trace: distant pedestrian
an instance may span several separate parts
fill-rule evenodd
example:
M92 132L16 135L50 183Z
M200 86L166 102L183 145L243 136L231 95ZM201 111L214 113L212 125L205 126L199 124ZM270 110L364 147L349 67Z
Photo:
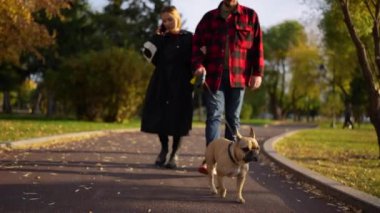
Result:
M230 140L234 140L234 136L240 125L240 120L239 118L246 86L254 90L260 87L262 80L264 64L262 33L259 22L258 16L255 11L247 7L240 5L237 0L224 0L220 3L218 8L210 11L205 14L199 23L196 29L193 40L193 50L192 63L196 76L206 75L205 90L205 103L207 112L206 127L206 146L211 142L220 136L220 126L223 113L225 113L226 124L225 137ZM204 162L198 170L202 173L208 173Z
M353 129L354 127L354 125L352 121L351 122L352 110L352 106L349 102L345 108L346 108L344 114L344 118L343 129L346 128Z
M191 62L192 34L189 32L181 29L181 21L180 14L174 6L169 6L162 9L161 16L162 24L152 39L144 44L143 51L144 56L156 66L151 78L146 94L142 115L141 131L145 132L158 134L161 145L161 149L155 161L155 165L162 167L173 168L177 168L177 152L180 147L182 136L188 135L189 131L192 127L192 114L193 110L192 97L192 85L189 83L192 77ZM172 150L168 162L166 163L166 157L168 153L169 136L173 136Z

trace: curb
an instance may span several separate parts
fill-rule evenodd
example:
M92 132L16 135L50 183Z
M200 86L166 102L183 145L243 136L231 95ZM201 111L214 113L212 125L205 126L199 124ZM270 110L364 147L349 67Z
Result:
M303 130L296 130L271 138L264 142L263 149L265 154L271 159L282 167L296 174L300 177L305 180L313 183L323 190L328 192L334 196L360 208L364 210L364 212L380 212L380 199L374 196L358 190L352 188L344 185L338 182L321 175L320 174L306 168L300 166L295 162L284 157L277 153L274 149L275 144L281 139L299 132Z
M24 149L43 145L48 144L50 144L62 142L66 140L72 140L92 137L101 136L111 133L132 132L139 130L134 128L132 129L108 130L90 131L74 133L61 134L57 135L43 137L28 139L26 139L14 141L2 143L0 145L0 149Z

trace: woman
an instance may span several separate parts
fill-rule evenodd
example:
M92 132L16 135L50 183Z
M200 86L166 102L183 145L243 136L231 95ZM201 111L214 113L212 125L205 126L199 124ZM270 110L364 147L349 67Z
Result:
M191 59L192 35L189 31L181 30L181 21L180 14L174 6L169 6L164 8L160 15L161 15L162 24L160 28L150 41L146 42L142 50L143 54L149 61L155 65L155 69L150 81L146 94L142 116L141 131L145 132L158 134L161 145L161 150L155 162L156 166L171 168L177 168L177 152L180 146L182 136L188 135L192 121L192 88L190 81L192 76L191 67ZM168 151L169 136L173 136L172 150L167 164L165 164Z

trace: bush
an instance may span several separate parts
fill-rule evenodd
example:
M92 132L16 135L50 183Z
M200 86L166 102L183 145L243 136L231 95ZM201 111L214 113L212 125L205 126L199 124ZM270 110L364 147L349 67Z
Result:
M241 119L246 120L250 119L252 115L253 109L252 105L251 105L247 103L243 103L240 116Z
M36 82L28 78L23 82L17 90L17 105L19 109L28 109L28 111L31 107L30 105L32 98L33 93L36 91L37 86Z
M78 119L89 120L101 120L109 122L119 121L120 122L135 116L143 101L145 91L150 75L152 68L139 54L133 50L127 50L115 47L103 51L86 53L66 60L62 65L59 73L51 73L50 78L50 85L54 90L57 96L57 99L65 103L68 102L75 112Z
M243 102L242 114L244 111L244 104L249 105L250 105L250 109L250 115L247 111L250 117L248 119L259 116L261 114L267 111L267 105L266 92L264 87L263 87L258 90L256 90L253 92L251 91L247 88L245 92L244 103ZM244 115L247 116L249 116L248 115ZM245 107L247 107L249 108L248 106Z

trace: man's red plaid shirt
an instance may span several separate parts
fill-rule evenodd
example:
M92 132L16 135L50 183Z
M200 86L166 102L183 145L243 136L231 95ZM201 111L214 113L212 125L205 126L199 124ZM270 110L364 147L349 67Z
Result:
M193 38L192 61L194 71L202 66L206 68L207 74L206 81L211 90L216 91L220 85L224 66L226 41L228 32L229 44L229 75L232 88L243 88L248 85L249 78L252 76L263 76L264 60L262 34L257 14L254 10L237 4L237 10L229 15L227 19L222 18L221 13L221 3L217 9L212 10L204 15L197 27ZM201 47L206 47L206 53L201 51Z

